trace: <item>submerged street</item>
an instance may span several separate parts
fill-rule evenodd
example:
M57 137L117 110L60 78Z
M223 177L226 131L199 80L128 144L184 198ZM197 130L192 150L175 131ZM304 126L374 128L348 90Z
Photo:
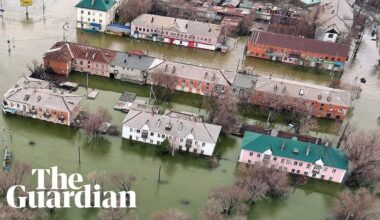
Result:
M212 188L230 184L233 180L241 140L234 137L223 137L218 150L224 158L217 169L209 169L207 161L193 156L157 157L154 153L154 149L147 146L131 145L120 137L102 137L98 142L89 144L84 134L74 129L27 118L0 114L0 126L12 130L13 140L11 146L17 160L28 162L34 167L43 168L58 166L62 172L71 173L78 172L85 176L93 170L104 171L108 173L132 173L137 176L137 181L133 188L137 195L137 209L133 210L143 219L148 219L152 213L171 207L185 209L196 219ZM310 70L305 71L288 65L250 58L244 59L242 52L245 46L246 38L240 38L227 53L214 52L163 45L151 42L95 33L76 31L74 6L77 0L53 0L45 1L45 13L42 9L42 0L35 0L34 6L29 9L29 19L25 15L25 9L20 7L18 1L3 0L5 11L4 18L0 22L0 93L4 94L22 75L27 74L27 66L34 58L41 62L42 55L56 42L63 40L64 36L70 41L122 51L137 49L145 51L151 56L229 70L235 70L238 66L253 69L258 73L268 75L272 74L281 78L298 80L328 86L331 76L327 73L316 73ZM367 130L380 128L380 70L378 64L379 57L377 43L371 40L367 31L356 59L347 65L342 81L360 85L363 91L349 119L350 123L355 124L358 128ZM333 198L340 189L339 185L331 183L321 183L317 181L310 181L306 186L292 189L287 198L274 201L266 200L258 203L251 209L249 217L253 219L268 219L277 220L298 218L302 214L305 219L317 220L330 218L329 209ZM112 113L112 123L120 128L124 114L112 109L121 94L111 91L101 91L95 101L84 100L84 108L96 109L99 105L105 107ZM97 212L93 210L70 209L59 211L63 219L96 219ZM158 171L160 164L163 168L162 177L164 184L157 185ZM199 110L192 107L179 105L180 110L195 111ZM71 30L65 32L62 27L68 21ZM81 149L81 165L78 164L78 145ZM2 140L9 137L4 133L0 133ZM360 83L360 78L366 78L366 84ZM105 85L110 79L104 78ZM125 90L129 91L126 83ZM183 201L190 201L186 205Z

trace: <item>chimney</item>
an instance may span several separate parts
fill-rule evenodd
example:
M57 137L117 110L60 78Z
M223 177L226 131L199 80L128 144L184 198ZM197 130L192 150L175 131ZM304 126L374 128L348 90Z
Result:
M152 24L154 21L154 17L152 17L151 22Z
M161 123L161 120L159 118L157 122L157 127L159 127Z
M208 75L208 72L206 72L204 76L204 79L207 79Z
M174 66L173 66L172 73L173 75L176 71L176 67Z
M186 30L188 28L188 24L186 24L185 26Z
M183 123L181 121L179 125L179 130L182 130L183 126Z

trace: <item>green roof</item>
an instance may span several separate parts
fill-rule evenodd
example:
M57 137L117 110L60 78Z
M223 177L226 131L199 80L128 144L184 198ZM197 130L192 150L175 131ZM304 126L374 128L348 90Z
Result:
M283 157L306 162L310 163L314 163L320 159L322 160L325 166L326 166L348 170L348 160L342 151L334 147L328 147L321 145L305 143L294 139L288 139L255 133L249 132L245 132L241 146L241 149L262 153L268 150L272 150L272 155L275 156ZM310 145L310 150L307 156L307 150Z
M94 10L103 11L107 11L111 8L113 7L116 2L116 0L82 0L74 7L81 8L90 9Z

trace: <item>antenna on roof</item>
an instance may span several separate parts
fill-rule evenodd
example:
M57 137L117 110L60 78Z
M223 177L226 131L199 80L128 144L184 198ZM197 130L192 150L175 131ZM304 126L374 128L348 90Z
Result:
M284 151L285 147L285 142L283 141L282 140L281 151Z
M309 142L309 144L306 151L306 152L307 157L310 153L310 149L311 145Z

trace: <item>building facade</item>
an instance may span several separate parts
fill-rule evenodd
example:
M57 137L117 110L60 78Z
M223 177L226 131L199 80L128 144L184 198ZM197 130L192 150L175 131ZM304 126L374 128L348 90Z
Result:
M218 138L221 131L221 126L214 125L205 123L195 116L184 113L172 112L166 112L165 114L161 115L150 112L146 112L133 110L130 110L123 121L123 126L122 137L126 139L147 143L155 145L159 145L167 139L174 148L178 150L190 152L202 155L212 156L217 143Z
M168 17L146 14L142 14L132 21L131 26L131 36L137 38L153 40L186 47L194 48L198 48L210 50L216 50L219 44L220 30L220 26L215 24Z
M246 132L242 141L239 162L259 166L264 166L269 168L276 169L286 172L329 181L338 183L342 183L343 180L348 169L348 160L344 153L337 148L308 143L301 142L294 139L288 139L270 136L268 135Z
M15 87L7 91L2 102L2 108L4 113L10 113L55 123L70 126L74 120L78 115L80 111L80 103L82 98L76 95L72 95L56 89L51 89L48 82L31 78L24 77L19 81Z
M44 54L43 59L45 68L53 70L56 74L60 74L65 76L69 75L71 71L86 72L95 75L110 77L109 64L116 55L116 51L92 47L87 46L75 43L67 42L56 42L51 49Z
M343 71L345 62L348 61L350 48L346 45L342 44L317 40L294 36L258 31L254 31L247 43L247 56L282 62L291 64L321 68L339 71Z
M76 5L77 23L77 28L103 32L106 30L107 25L111 24L115 17L116 10L119 4L117 0L82 0Z

